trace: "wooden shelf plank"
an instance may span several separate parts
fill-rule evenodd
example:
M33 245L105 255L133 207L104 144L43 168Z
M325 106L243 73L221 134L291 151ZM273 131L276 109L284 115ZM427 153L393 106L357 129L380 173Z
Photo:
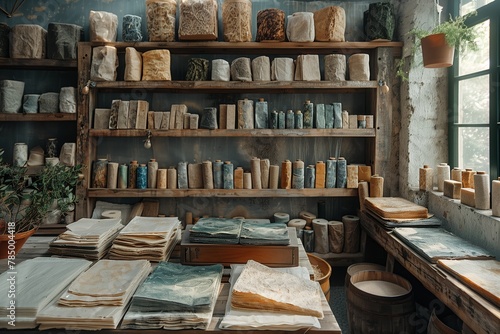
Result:
M28 114L20 113L14 114L4 113L0 113L0 121L34 121L38 122L47 121L53 122L54 121L76 121L77 117L76 113L62 113L48 114L42 113L44 114L38 113Z
M336 188L332 189L259 189L235 189L231 190L225 189L116 189L94 188L89 188L87 192L87 196L93 198L100 198L111 197L115 198L146 197L226 197L230 198L273 197L350 197L357 196L357 189Z
M76 70L77 66L77 60L65 60L43 59L36 59L4 58L0 58L0 68L9 68L7 69L16 68L39 69L48 69L52 70L60 68L62 70Z
M375 129L238 129L232 130L222 129L210 130L206 129L186 130L172 129L174 130L151 130L152 137L300 137L375 137ZM148 130L124 130L90 129L90 137L145 137Z

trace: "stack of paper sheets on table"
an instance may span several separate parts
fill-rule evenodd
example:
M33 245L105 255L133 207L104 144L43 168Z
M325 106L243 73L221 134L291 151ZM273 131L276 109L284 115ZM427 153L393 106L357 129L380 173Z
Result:
M320 328L319 319L323 317L320 283L311 280L307 269L302 267L286 268L270 268L251 260L244 265L238 265L232 266L230 281L231 285L231 292L227 303L225 315L219 326L224 329L245 330L294 330L313 327Z
M190 242L197 243L222 244L238 244L241 230L242 220L238 219L224 218L211 218L200 218L191 229L189 238Z
M200 266L187 266L175 263L161 262L146 281L139 287L133 297L131 305L122 322L121 328L148 329L161 328L173 330L190 329L206 329L211 320L220 287L223 270L222 265Z
M167 260L176 244L181 240L181 225L178 217L143 217L137 216L130 221L120 232L113 242L113 244L109 252L109 259L142 259L159 262Z
M287 227L287 225L283 223L278 223L266 224L258 223L246 222L241 225L240 241L239 243L243 245L286 245L290 244L290 239Z
M69 283L90 266L92 262L82 259L72 259L41 257L24 261L16 266L14 275L7 271L0 275L0 318L0 328L18 329L33 328L37 326L36 321L36 317L40 310L53 300L58 298L63 290L67 287ZM15 328L7 323L12 320L7 316L11 313L9 308L11 299L15 301ZM13 275L15 276L15 298L8 298L11 281L7 280Z
M83 218L75 222L66 226L67 230L61 234L49 244L49 251L53 254L62 256L81 257L93 260L97 260L106 255L114 239L122 228L121 219L101 219Z
M124 261L106 260L100 260L88 270L78 276L63 293L60 298L53 300L49 305L39 312L36 320L40 325L40 329L61 328L75 330L86 330L115 329L118 325L126 310L133 294L139 285L144 281L151 271L151 264L145 260Z

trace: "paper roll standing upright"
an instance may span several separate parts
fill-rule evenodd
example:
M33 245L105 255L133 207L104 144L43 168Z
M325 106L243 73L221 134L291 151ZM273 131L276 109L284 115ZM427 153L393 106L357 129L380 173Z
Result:
M272 189L278 189L279 179L279 166L275 165L271 165L269 169L269 188Z
M381 176L374 174L370 179L370 197L383 197L384 180Z
M492 183L492 215L496 217L500 217L500 180L493 180Z
M446 163L440 163L437 167L437 185L438 191L443 192L444 188L444 181L450 179L450 166Z
M260 159L255 157L251 159L251 164L252 184L252 189L262 189L261 167Z
M359 251L360 239L360 222L359 217L351 215L346 215L342 217L342 221L344 225L344 253L355 253Z
M212 163L210 160L202 161L203 184L204 188L207 189L214 189Z
M270 160L268 159L261 159L260 161L261 181L262 189L268 189L269 187L269 178Z
M292 163L290 160L286 160L282 162L281 177L281 189L291 189L292 187Z
M116 162L108 162L107 167L107 188L112 189L116 189L117 187L118 174L118 170L119 164Z
M305 174L304 167L304 163L302 160L298 159L293 163L292 174L292 188L295 189L304 189L304 172Z
M147 179L148 184L148 188L156 188L157 178L158 164L157 160L152 158L148 163L148 181Z
M478 171L474 176L475 194L475 208L481 210L490 210L490 180L489 176L486 172L482 171Z

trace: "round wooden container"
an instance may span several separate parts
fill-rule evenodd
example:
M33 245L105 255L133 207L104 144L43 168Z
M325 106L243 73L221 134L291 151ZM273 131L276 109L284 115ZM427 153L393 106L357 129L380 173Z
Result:
M358 263L350 265L347 269L346 275L345 278L345 287L347 288L349 284L350 278L355 274L361 271L371 270L372 271L385 271L385 267L381 265L373 263L361 262L363 263Z
M329 263L319 257L309 253L307 255L312 266L317 266L320 270L322 274L319 278L315 277L315 281L317 281L320 285L322 290L326 298L329 302L330 294L330 278L332 271L332 269Z

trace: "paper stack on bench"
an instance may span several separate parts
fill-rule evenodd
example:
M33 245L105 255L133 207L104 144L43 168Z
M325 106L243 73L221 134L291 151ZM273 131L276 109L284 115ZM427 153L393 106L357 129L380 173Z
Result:
M49 244L49 251L53 254L62 256L81 257L92 260L98 260L105 256L118 232L122 229L121 219L101 219L83 218L66 226L67 230L61 234Z
M17 265L15 269L15 299L8 298L8 292L11 287L9 279L13 274L7 271L0 275L0 305L0 328L17 329L34 328L37 326L36 321L36 317L40 310L44 308L49 302L59 296L68 285L72 281L93 263L83 259L73 259L42 257L38 257L33 259L29 259ZM9 308L11 300L15 300L15 328L7 323L11 321Z
M113 242L113 244L109 252L109 259L143 259L157 262L167 260L176 244L181 240L181 223L177 217L143 217L137 216L130 221L120 232Z
M229 218L216 218L210 217L208 218L200 218L192 228L191 227L189 238L190 242L197 243L220 244L238 244L241 230L242 220Z
M222 265L198 266L189 266L167 262L160 262L148 279L138 288L132 299L131 305L122 322L121 328L146 329L167 329L171 330L194 329L206 329L210 323L219 291L223 269Z
M151 264L145 260L124 261L106 260L100 260L92 267L77 277L59 299L54 300L38 314L37 319L41 330L53 328L63 328L69 330L88 330L115 329L123 316L130 300L137 287L144 281L151 271Z
M244 222L241 228L240 239L239 243L243 245L290 245L290 240L287 225L283 223L276 223L268 224L248 222Z

